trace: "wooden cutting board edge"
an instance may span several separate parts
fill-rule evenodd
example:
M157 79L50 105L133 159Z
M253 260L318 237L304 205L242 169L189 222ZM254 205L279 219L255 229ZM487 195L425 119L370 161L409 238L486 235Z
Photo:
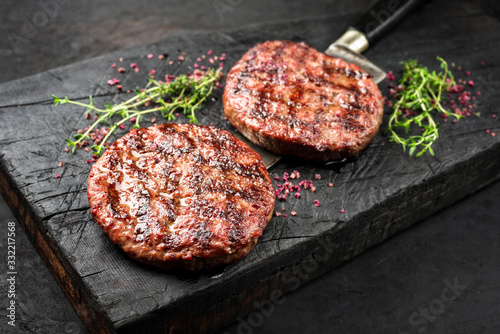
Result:
M127 323L112 324L108 317L100 310L96 308L97 304L81 280L71 268L65 265L65 261L58 252L57 248L37 222L37 214L31 211L25 198L12 186L12 182L0 164L0 186L4 197L64 292L83 321L91 332L108 333L135 333L139 330L153 333L159 331L167 333L212 333L221 329L244 316L250 314L259 319L267 312L285 299L286 294L297 289L304 284L333 269L379 243L486 186L500 179L500 142L489 150L481 151L470 159L454 166L453 170L442 173L411 189L404 190L412 200L398 206L398 212L392 212L388 215L383 204L351 219L349 224L359 224L360 228L335 230L333 234L326 232L319 238L309 240L307 248L303 242L299 251L307 250L308 254L296 262L283 268L275 268L274 273L265 277L255 276L253 284L244 291L230 291L223 287L218 287L219 298L214 301L213 294L206 293L196 298L208 298L213 306L209 311L205 308L193 309L192 304L185 302L173 308L162 309L141 319L131 319ZM380 220L392 219L390 216L399 217L398 221L392 222L383 234L370 234L370 228ZM455 187L453 192L447 192L450 182L461 182L459 189ZM360 230L367 232L360 235L345 235L342 233ZM407 210L415 207L415 203L421 203L416 214ZM267 265L271 267L280 261L271 258ZM470 173L478 168L482 168L482 173ZM353 248L348 245L360 245ZM201 302L197 305L208 305ZM286 256L294 253L290 252Z
M92 332L107 333L113 333L111 322L103 314L102 310L96 309L95 305L100 305L92 300L92 296L81 281L73 268L65 263L69 263L63 259L57 247L46 233L41 224L36 223L40 219L30 207L24 196L18 191L13 186L12 180L8 180L8 174L3 169L2 163L0 165L0 192L13 212L39 254L44 261L64 293L69 300L84 323Z

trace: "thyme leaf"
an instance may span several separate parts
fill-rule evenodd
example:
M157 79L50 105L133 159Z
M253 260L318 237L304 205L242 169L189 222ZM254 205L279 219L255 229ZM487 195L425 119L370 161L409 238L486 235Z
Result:
M409 155L412 156L418 149L417 158L426 152L434 156L434 152L432 148L433 143L439 138L439 124L432 118L436 114L455 117L457 120L465 116L447 110L442 104L442 95L452 86L456 84L453 76L445 60L440 57L436 58L441 62L440 67L442 71L438 72L434 71L430 72L427 67L420 65L417 61L412 59L401 63L404 67L404 71L400 80L400 90L396 95L396 101L393 105L388 128L389 136L389 140L401 144L404 151L409 147ZM418 126L421 130L421 134L415 134L414 128Z
M52 94L55 105L62 104L71 104L87 108L87 112L94 112L97 116L92 124L88 127L84 133L74 135L74 140L66 139L67 144L73 152L82 145L85 139L90 139L90 134L100 124L109 124L110 120L119 115L120 119L111 124L106 134L99 144L91 146L93 154L100 156L105 150L110 136L127 121L133 121L133 128L139 128L144 115L149 113L158 112L169 121L175 120L174 112L182 110L191 123L199 124L195 113L211 94L221 75L221 70L208 69L201 77L195 77L184 74L178 76L170 82L160 82L150 76L148 83L145 88L136 90L133 97L123 102L116 104L106 103L103 109L95 106L92 96L89 97L89 104L71 100L67 97L62 99Z

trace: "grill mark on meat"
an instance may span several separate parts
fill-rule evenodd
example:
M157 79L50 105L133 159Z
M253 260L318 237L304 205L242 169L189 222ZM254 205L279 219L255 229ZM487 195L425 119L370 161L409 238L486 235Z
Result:
M293 117L302 106L300 102L303 96L304 88L304 84L294 84L291 97L289 101L285 101L284 96L280 95L272 94L272 88L266 81L265 88L260 90L252 94L257 95L257 104L250 111L252 116L258 119L276 119L288 123L293 127L298 124L306 125L306 122L298 121ZM372 106L359 104L359 96L363 94L358 86L353 85L346 87L324 79L320 77L314 76L310 74L306 76L308 80L318 86L328 86L339 91L335 94L353 95L354 102L344 101L341 105L344 109L356 111L366 110L370 113L374 112ZM287 106L287 117L267 112L267 106L272 102L276 102ZM319 97L324 105L329 98L325 95L320 93ZM238 86L244 83L240 76ZM311 89L308 89L308 92L315 92ZM321 108L317 110L324 111Z
M245 232L242 226L243 216L236 207L233 201L231 201L228 206L230 210L228 210L228 219L233 222L229 231L229 240L233 243L240 243L243 237Z
M202 221L198 226L198 230L197 228L194 232L194 242L195 242L199 243L202 248L207 249L209 248L212 235L210 231L207 226L210 223L207 221Z
M170 222L175 221L178 215L178 211L177 209L179 206L179 200L177 199L163 199L159 200L161 201L165 208L166 217L168 221L163 220L163 222L162 222L164 226L168 226Z
M351 132L361 131L365 131L365 126L358 121L358 119L360 115L356 113L348 113L344 116L342 120L342 124L345 129Z
M226 118L242 133L253 142L279 154L291 154L302 158L325 161L344 158L355 154L366 147L376 134L382 121L383 107L383 97L370 75L364 72L357 66L325 55L302 43L295 43L288 41L270 41L255 46L237 62L226 78L226 85L223 97Z
M354 84L348 85L349 86L338 84L337 82L328 80L326 78L317 76L310 74L305 75L309 81L317 86L328 87L340 91L336 94L342 93L351 94L359 96L359 94L366 94L363 89L359 87Z
M244 256L252 249L270 218L275 200L274 191L269 176L258 155L227 132L211 127L166 124L156 127L134 130L111 146L93 167L89 179L88 193L92 214L104 231L134 259L166 269L177 267L192 269L209 268L219 264L233 262Z
M292 95L290 96L290 100L287 104L288 108L288 114L291 115L295 115L297 111L297 107L300 100L301 102L303 95L304 91L303 90L303 85L299 84L295 84L293 87ZM302 123L301 121L294 117L292 117L293 123L295 128L296 123L295 120L297 120Z

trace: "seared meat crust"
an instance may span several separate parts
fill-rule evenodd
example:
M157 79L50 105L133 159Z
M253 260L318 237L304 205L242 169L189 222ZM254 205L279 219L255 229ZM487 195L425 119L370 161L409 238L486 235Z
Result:
M268 41L252 48L236 63L227 76L225 90L223 95L225 116L243 135L256 144L260 145L277 154L292 155L305 159L326 161L344 158L355 154L366 147L376 134L382 121L384 99L380 91L369 74L362 71L358 66L326 55L303 43L296 43L289 41Z
M88 181L88 197L93 217L113 242L117 244L133 259L165 269L180 268L195 270L233 262L242 258L252 249L261 235L272 214L275 198L273 187L268 173L257 154L246 145L227 132L213 127L184 124L164 124L160 126L133 130L113 144L93 166Z

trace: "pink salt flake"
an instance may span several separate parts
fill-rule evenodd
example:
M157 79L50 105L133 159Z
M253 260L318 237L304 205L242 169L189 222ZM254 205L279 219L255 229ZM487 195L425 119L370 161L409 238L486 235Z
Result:
M113 86L116 84L120 83L120 80L119 80L115 78L111 79L107 81L108 85Z
M319 208L320 204L319 200L314 200L314 204L317 208L318 206Z
M396 80L395 75L394 77L393 71L389 71L386 76L387 80L391 80L392 81Z
M152 59L154 57L153 54L148 54L147 57L148 59Z
M342 209L339 211L343 214L346 212L344 211L346 210Z
M56 174L55 177L56 179L60 178L60 174Z
M289 213L293 216L296 216L297 214L297 212L296 211L292 211Z
M112 65L112 68L116 68L116 64L114 62Z
M469 86L474 87L475 87L475 85L473 81L471 80L470 79L467 83Z
M298 199L300 198L300 193L298 192L296 192L294 196Z

